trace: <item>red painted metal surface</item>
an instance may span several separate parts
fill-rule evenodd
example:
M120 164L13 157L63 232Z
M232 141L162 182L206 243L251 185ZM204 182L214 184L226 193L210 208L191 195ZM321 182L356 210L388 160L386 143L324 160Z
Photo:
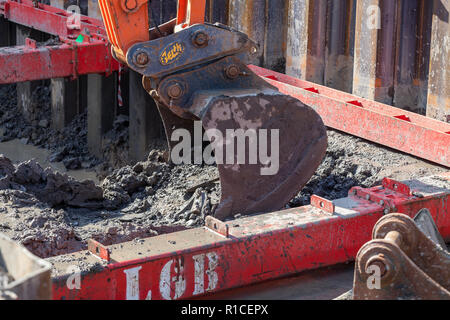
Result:
M102 73L109 74L114 71L118 70L119 65L117 61L112 58L110 46L107 41L103 23L99 20L80 15L80 28L74 28L72 23L69 23L70 14L63 10L39 3L35 6L32 1L26 0L19 2L8 0L0 3L0 13L7 19L12 22L30 27L59 37L61 43L57 45L41 46L30 39L25 46L8 47L0 48L0 84L63 77L70 77L75 78L79 75L93 73ZM75 41L81 34L83 38L82 42Z
M74 27L74 23L67 20L72 14L64 10L40 3L35 3L31 0L22 0L18 1L10 0L0 0L0 14L11 22L30 27L52 35L59 36L64 39L70 39L74 40L78 37L80 33L90 37L94 39L107 40L103 22L97 19L80 15L80 29Z
M413 217L421 208L428 208L444 238L450 241L450 191L448 187L450 173L439 177L410 182L411 195L380 186L366 189L355 188L350 191L349 197L332 201L335 207L334 214L309 206L238 219L228 222L228 238L208 228L199 228L146 239L141 245L131 243L109 246L112 261L103 269L82 274L80 290L70 290L66 284L69 274L64 274L53 279L54 287L53 295L55 299L185 299L293 274L303 271L350 261L354 259L360 247L371 239L372 227L386 212L400 212ZM161 250L158 254L141 255L147 251ZM58 268L63 271L68 266L64 265ZM79 257L87 257L82 251ZM158 249L167 245L168 249ZM441 186L446 181L446 188ZM391 185L387 180L385 185Z
M217 219L211 216L207 216L205 219L205 227L209 228L209 229L218 233L222 235L223 236L228 237L229 235L229 225L220 220Z
M100 243L93 239L89 239L88 242L88 251L89 251L93 254L101 259L108 261L110 261L110 253L108 248Z
M298 99L315 109L321 116L327 126L395 149L425 159L450 168L450 124L380 103L362 98L343 92L332 89L255 66L249 66L254 72L276 87L282 92Z
M311 206L312 206L316 208L324 210L324 211L329 213L332 214L335 212L335 206L332 201L322 198L316 195L312 195L310 200Z
M43 46L35 48L27 46L21 46L0 48L0 84L20 82L34 80L64 77L70 77L75 78L79 75L94 73L104 73L109 74L116 69L117 64L111 56L105 55L108 49L103 41L96 41L88 43L72 44L65 43L55 46Z

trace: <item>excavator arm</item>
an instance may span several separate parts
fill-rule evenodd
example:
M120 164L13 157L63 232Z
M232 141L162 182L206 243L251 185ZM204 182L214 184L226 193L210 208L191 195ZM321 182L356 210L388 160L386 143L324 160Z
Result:
M221 200L213 214L221 220L237 213L248 214L279 210L308 182L323 159L327 145L326 129L320 117L313 109L290 96L282 94L274 87L253 73L247 66L259 55L258 45L245 34L224 25L204 23L205 0L178 0L177 18L162 25L150 28L148 2L144 0L99 0L101 11L115 58L142 75L144 88L155 100L164 124L170 150L177 149L172 134L181 129L194 137L200 133L200 141L192 138L191 155L182 154L181 158L190 160L196 164L211 163L211 157L218 166L221 184ZM201 138L211 141L212 151L205 153ZM175 157L171 151L171 160L175 163L180 162Z
M126 54L128 50L132 45L140 42L144 42L173 33L175 29L180 30L196 24L204 24L205 0L180 0L178 3L177 18L172 20L167 23L150 30L149 19L149 5L150 0L99 0L100 8L109 39L116 55L121 61L126 63Z

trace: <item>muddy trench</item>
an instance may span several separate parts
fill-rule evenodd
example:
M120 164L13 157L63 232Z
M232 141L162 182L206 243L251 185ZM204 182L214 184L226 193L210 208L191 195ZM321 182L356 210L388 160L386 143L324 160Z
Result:
M164 141L155 141L146 161L131 164L128 158L128 117L120 114L115 120L113 129L104 136L103 160L90 155L87 146L87 112L78 115L65 129L59 132L51 129L50 93L47 87L38 87L33 94L38 95L39 113L33 121L26 121L16 107L16 97L15 86L0 86L0 232L23 244L39 257L45 258L87 249L86 240L92 238L106 245L201 226L206 216L211 214L220 199L220 185L217 180L218 172L215 166L182 165L175 166L166 162L166 149ZM445 172L444 168L334 130L328 130L328 150L322 163L307 185L287 204L286 208L309 204L310 195L315 194L331 200L346 196L352 186L370 187L379 184L384 177L405 180Z

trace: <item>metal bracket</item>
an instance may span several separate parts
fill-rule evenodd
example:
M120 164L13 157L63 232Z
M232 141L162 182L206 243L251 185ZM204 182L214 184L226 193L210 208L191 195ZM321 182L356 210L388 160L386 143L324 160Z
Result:
M450 256L447 250L442 248L423 233L411 218L403 214L395 213L382 217L373 228L373 240L362 246L356 258L353 296L354 300L372 300L427 299L450 299Z
M205 227L222 235L226 237L227 239L229 236L229 225L211 216L207 216L205 219Z
M210 91L214 96L218 96L217 90L259 90L260 92L253 91L255 95L264 90L270 90L275 93L278 93L277 89L256 75L236 56L229 56L197 69L168 76L163 79L158 85L157 89L161 102L166 106L170 106L171 111L186 119L188 117L183 114L186 110L200 118L205 104L201 104L201 108L194 109L195 105L195 93ZM241 73L235 78L231 79L227 77L225 70L231 66L238 69ZM181 89L179 97L174 98L170 96L171 87L177 86ZM226 94L225 91L220 94Z
M383 187L390 190L400 193L407 196L411 196L411 191L410 187L403 183L388 178L384 178L382 182Z
M390 198L379 192L375 192L371 189L365 189L361 187L352 187L349 192L349 196L357 197L371 202L376 203L383 208L383 214L387 214L396 210L394 199Z
M110 252L108 248L100 243L92 239L88 239L88 251L99 258L105 260L109 262L110 260Z
M148 2L148 0L121 0L120 3L122 10L127 13L132 12L136 12L140 7Z
M335 210L335 204L331 201L320 197L316 195L312 195L311 198L311 206L322 210L328 213L333 214L334 214Z
M145 42L138 43L131 46L127 53L127 63L129 67L147 77L158 78L208 62L232 55L238 56L244 63L248 63L254 56L252 49L257 45L244 34L240 32L232 32L215 26L204 24L200 24L182 30L176 33L160 38ZM199 34L202 34L204 39L200 48L196 44L195 40Z
M36 49L37 48L37 44L36 40L30 39L31 38L26 38L25 41L25 46L32 49Z

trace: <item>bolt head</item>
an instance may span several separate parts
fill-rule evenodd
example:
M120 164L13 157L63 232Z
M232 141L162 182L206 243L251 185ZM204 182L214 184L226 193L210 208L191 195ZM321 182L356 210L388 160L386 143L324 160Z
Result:
M197 32L194 36L193 41L195 46L196 45L198 47L203 47L207 46L208 42L208 36L206 33L202 32Z
M141 53L136 54L135 59L137 64L143 66L147 64L148 64L149 60L147 53L143 52L139 52Z
M227 67L226 66L225 72L226 76L230 79L234 79L238 77L240 74L240 69L237 65L233 64Z
M172 84L168 89L168 96L173 99L177 99L181 97L183 94L183 90L180 84L176 83L174 84Z
M136 9L137 5L137 1L135 0L126 0L125 2L125 6L128 10L132 11L132 10Z

